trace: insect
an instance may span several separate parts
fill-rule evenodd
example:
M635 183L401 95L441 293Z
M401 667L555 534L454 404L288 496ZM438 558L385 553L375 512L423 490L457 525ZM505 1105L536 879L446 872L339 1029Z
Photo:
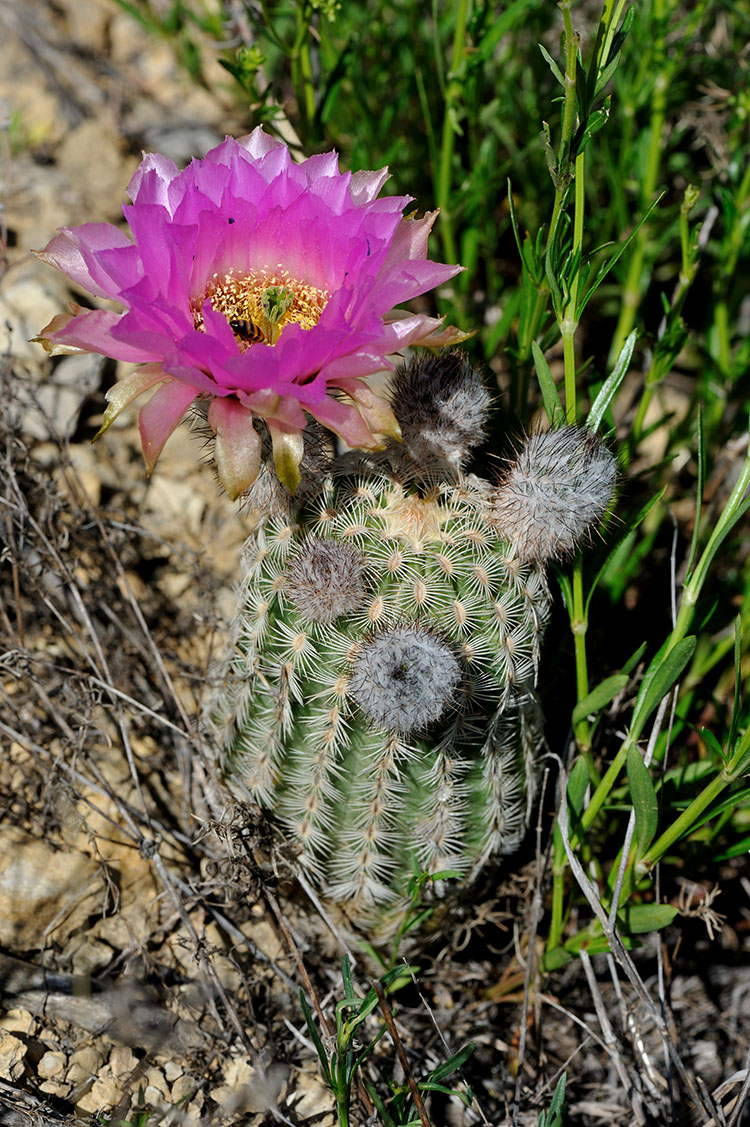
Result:
M229 326L232 331L239 340L246 344L251 344L267 340L262 328L249 319L234 319L229 321Z

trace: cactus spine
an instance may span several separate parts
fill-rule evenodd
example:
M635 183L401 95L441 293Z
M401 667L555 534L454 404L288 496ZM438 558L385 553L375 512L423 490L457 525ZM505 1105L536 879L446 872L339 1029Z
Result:
M473 439L480 438L488 397L479 379L459 353L410 365L396 375L393 405L406 441L377 455L346 455L333 464L317 495L261 520L244 551L244 572L226 677L211 712L224 775L276 816L298 847L300 863L323 889L355 918L365 921L396 907L414 870L475 872L492 854L514 851L525 831L535 790L541 731L534 686L550 599L541 562L522 559L498 522L498 509L509 508L508 498L477 477L462 472ZM429 395L437 373L440 396Z

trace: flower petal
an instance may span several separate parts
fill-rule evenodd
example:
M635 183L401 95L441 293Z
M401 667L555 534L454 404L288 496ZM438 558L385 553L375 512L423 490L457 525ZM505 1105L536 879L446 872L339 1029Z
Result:
M145 406L141 409L139 417L139 426L147 475L152 473L164 445L183 417L188 408L200 393L194 387L184 384L177 380L171 380L166 384L159 388Z
M390 437L398 441L402 438L401 429L397 419L387 400L377 395L365 384L359 381L353 381L343 389L353 399L372 433Z
M293 495L301 482L300 464L304 453L304 441L300 431L286 429L277 423L268 420L267 424L271 436L275 471L278 478Z
M105 394L108 405L104 413L102 425L90 441L94 442L107 431L120 413L134 400L151 387L171 379L158 364L147 364L138 368L114 384Z
M119 341L113 334L113 330L117 328L123 315L102 310L82 310L53 333L47 334L47 339L54 343L71 346L80 351L98 353L124 362L141 363L160 360L159 353L129 342Z
M40 332L38 336L29 339L34 343L40 343L48 354L53 356L85 353L89 350L72 345L67 345L57 342L54 338L55 334L66 328L69 323L75 319L76 314L57 314L51 320Z
M215 435L214 458L219 479L232 501L248 489L256 479L260 470L262 445L260 437L254 427L252 414L235 400L218 398L213 400L208 409L208 421Z
M310 414L325 426L341 437L349 446L362 449L380 449L385 444L375 437L367 423L355 406L327 396L322 403L309 407Z
M59 269L86 291L99 297L116 298L124 287L122 279L115 282L110 272L102 267L96 256L102 251L119 250L133 251L134 244L121 230L109 223L88 223L76 228L61 228L59 234L52 239L43 250L34 252L41 260Z

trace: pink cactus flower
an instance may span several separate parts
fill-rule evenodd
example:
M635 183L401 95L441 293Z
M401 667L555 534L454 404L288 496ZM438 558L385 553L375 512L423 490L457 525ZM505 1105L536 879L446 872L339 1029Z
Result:
M93 295L120 303L122 312L74 307L73 314L56 316L37 338L53 354L72 351L95 352L139 366L110 390L101 435L125 407L148 389L157 389L140 412L139 423L147 472L151 473L165 443L189 408L199 400L215 437L214 457L222 485L233 499L247 489L259 473L262 441L253 419L262 419L270 432L277 475L293 492L299 480L303 430L310 415L354 447L377 448L386 436L398 436L398 425L387 403L370 389L365 378L393 367L387 357L408 345L444 345L467 336L434 318L393 308L449 280L460 268L427 260L427 240L437 212L418 219L401 214L410 197L378 197L388 170L340 173L335 152L293 163L287 146L258 129L240 140L228 139L182 171L162 155L146 155L127 188L132 204L123 208L133 239L112 224L92 223L62 230L38 255Z

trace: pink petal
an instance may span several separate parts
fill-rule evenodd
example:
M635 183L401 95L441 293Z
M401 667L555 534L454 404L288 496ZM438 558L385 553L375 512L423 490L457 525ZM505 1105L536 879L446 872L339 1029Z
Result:
M374 200L389 177L389 171L387 167L376 171L358 171L353 174L350 186L350 192L353 200L359 207Z
M52 239L42 251L35 252L41 260L60 270L89 293L102 297L117 297L124 286L119 282L114 282L110 274L98 264L95 256L97 252L114 249L133 248L133 242L121 231L109 223L89 223L75 228L62 228L59 234Z
M127 362L140 363L160 359L159 354L115 338L111 333L119 324L123 315L102 310L86 310L79 313L64 326L47 338L56 343L75 346L82 351L99 353L109 357Z
M360 413L355 407L328 396L323 402L309 407L309 411L316 419L343 439L349 446L364 449L379 449L382 445L375 437Z
M149 401L141 410L139 417L139 426L147 475L152 473L164 445L183 417L188 408L200 393L195 387L173 380L158 389Z
M120 413L134 400L144 392L157 384L171 379L158 364L148 364L140 367L113 385L106 393L106 397L108 405L104 413L102 425L92 440L93 442L106 432Z
M262 126L258 126L249 134L237 139L237 143L243 147L252 157L260 158L264 156L275 149L281 148L285 148L284 143L268 134L263 130Z
M49 355L53 356L85 353L88 350L71 345L66 345L58 342L54 339L55 335L67 327L69 323L75 319L75 314L57 314L51 320L40 332L38 336L31 338L31 342L41 344Z
M408 346L420 346L439 347L446 344L454 344L467 339L474 334L464 332L453 326L443 327L444 318L434 318L423 315L412 315L406 314L384 326L384 334L382 340L382 346L386 352L395 352Z
M208 421L216 436L214 455L218 476L229 497L233 500L248 489L256 479L260 470L262 445L260 437L254 427L252 414L233 399L214 399L209 406Z
M126 190L129 197L136 204L158 204L170 211L169 200L169 187L179 174L179 170L173 161L158 154L146 154L131 179Z

